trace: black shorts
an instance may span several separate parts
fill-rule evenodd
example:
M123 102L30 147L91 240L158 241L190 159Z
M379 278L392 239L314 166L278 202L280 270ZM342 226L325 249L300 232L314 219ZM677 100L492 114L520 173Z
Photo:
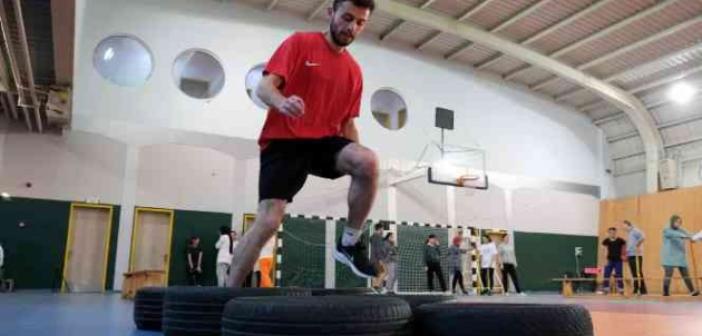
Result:
M280 199L292 202L293 198L303 186L309 174L328 179L336 179L345 175L336 169L336 159L343 148L353 142L343 137L327 137L319 139L285 139L270 141L260 155L259 194L259 201L269 199Z

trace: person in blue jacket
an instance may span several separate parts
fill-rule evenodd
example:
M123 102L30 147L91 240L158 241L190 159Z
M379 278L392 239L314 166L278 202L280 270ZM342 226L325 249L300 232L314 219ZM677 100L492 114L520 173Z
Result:
M682 228L682 218L676 214L670 217L669 226L663 230L663 244L661 252L662 265L665 273L663 291L663 296L670 296L670 284L674 269L678 268L679 272L683 278L691 296L698 296L699 292L694 287L689 275L687 267L686 250L685 241L688 240L694 242L688 232Z

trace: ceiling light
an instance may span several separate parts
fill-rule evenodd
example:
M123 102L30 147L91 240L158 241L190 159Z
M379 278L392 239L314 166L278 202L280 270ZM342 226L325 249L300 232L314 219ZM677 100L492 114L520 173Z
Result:
M685 104L691 101L695 95L696 91L694 87L686 83L677 83L671 87L667 94L668 98L675 102L679 104Z

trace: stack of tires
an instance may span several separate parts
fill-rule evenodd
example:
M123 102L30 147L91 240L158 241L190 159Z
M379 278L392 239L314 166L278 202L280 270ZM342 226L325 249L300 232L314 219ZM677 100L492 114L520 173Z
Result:
M173 287L166 289L141 289L136 296L134 316L137 328L153 330L162 329L165 336L192 335L198 336L285 335L412 335L442 336L447 335L562 336L592 336L594 332L589 312L581 306L573 305L481 303L461 301L452 296L440 295L419 295L397 296L374 295L367 289L324 290L297 288L254 288L236 289L209 287ZM161 300L161 312L157 310L159 293ZM162 316L160 325L155 321Z

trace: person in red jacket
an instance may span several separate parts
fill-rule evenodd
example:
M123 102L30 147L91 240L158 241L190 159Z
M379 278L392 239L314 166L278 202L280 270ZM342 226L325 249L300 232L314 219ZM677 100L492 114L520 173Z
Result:
M365 243L359 240L364 228L364 224L375 198L378 178L378 161L375 153L360 144L354 118L359 116L363 82L361 69L346 47L350 45L364 29L375 6L374 0L334 0L328 12L330 19L329 29L325 32L296 32L281 44L267 63L263 77L255 92L259 98L269 106L267 117L258 141L260 149L259 204L255 223L243 237L234 253L237 257L232 261L228 286L239 287L255 263L262 247L277 230L283 218L286 206L303 186L309 174L330 179L350 175L348 222L334 250L335 259L351 268L356 275L367 278L375 276L376 272L368 260Z

